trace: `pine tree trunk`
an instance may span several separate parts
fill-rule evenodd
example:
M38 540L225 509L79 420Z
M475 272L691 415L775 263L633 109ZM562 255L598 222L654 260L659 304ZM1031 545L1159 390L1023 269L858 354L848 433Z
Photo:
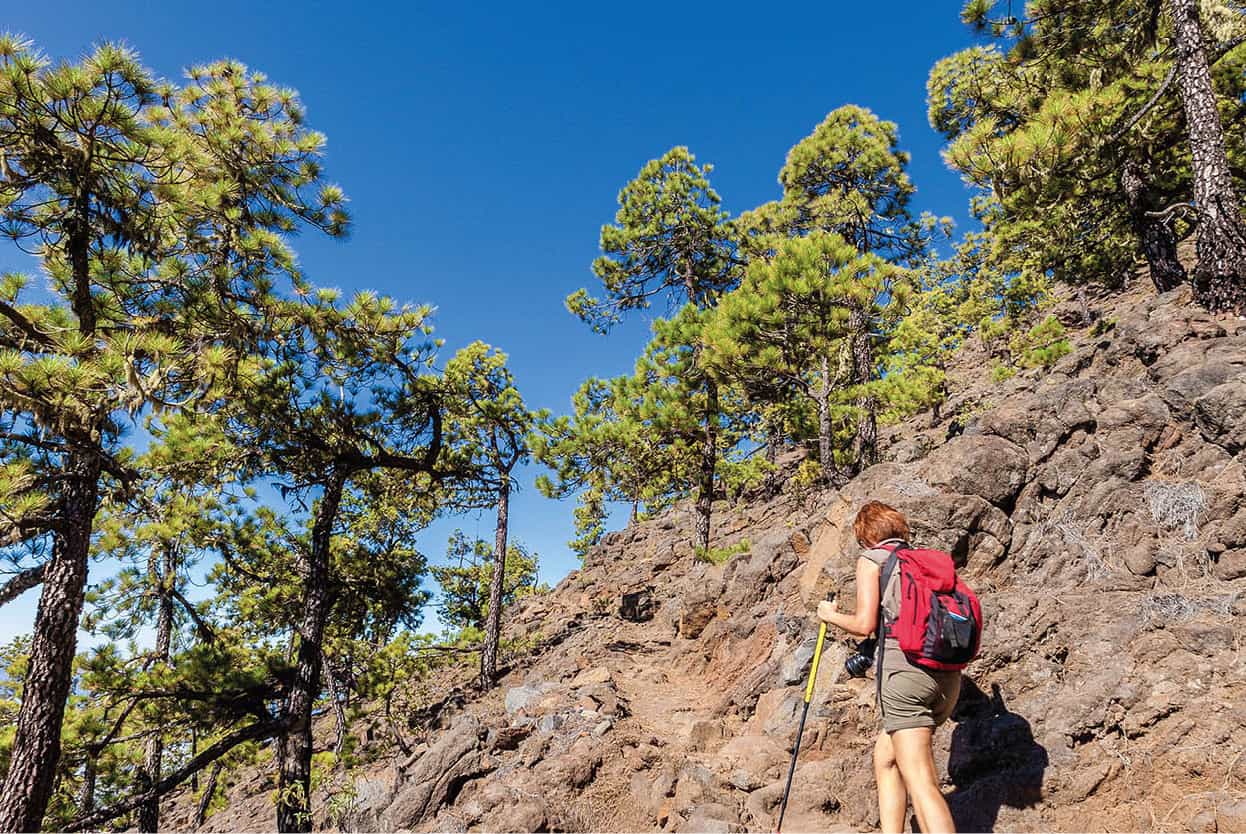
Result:
M1178 85L1186 120L1193 166L1194 194L1198 216L1196 251L1198 259L1193 276L1195 299L1209 310L1246 313L1246 227L1228 163L1223 132L1199 18L1198 0L1166 0L1172 25L1178 72Z
M1187 278L1185 269L1177 256L1177 239L1171 217L1156 217L1148 214L1152 207L1146 197L1146 184L1141 166L1136 159L1130 158L1124 164L1121 175L1122 188L1126 196L1133 228L1141 241L1150 276L1158 294L1162 294L1181 286Z
M329 612L329 582L331 537L345 483L345 475L335 471L330 476L318 506L312 532L311 551L304 580L303 612L298 633L299 641L294 681L283 708L289 729L278 739L277 750L278 763L277 824L279 833L311 831L310 794L311 762L313 749L312 726L312 710L320 691L324 631Z
M709 553L712 506L714 492L717 455L719 401L717 384L712 380L707 380L706 385L705 435L701 456L696 505L696 545L705 552Z
M190 754L192 758L198 753L198 745L197 730L191 727ZM192 792L197 792L199 789L198 771L191 776L190 784Z
M173 610L172 588L175 581L176 559L172 546L166 546L163 551L163 567L155 578L159 588L159 602L153 664L168 665L171 645ZM144 760L138 779L140 792L147 792L160 781L163 747L163 737L158 730L145 741ZM153 799L138 809L138 828L140 832L155 832L159 830L159 799Z
M764 491L767 496L772 496L778 493L778 472L777 462L779 457L781 432L777 421L767 413L765 420L765 458L768 468L764 483Z
M326 663L324 667L324 681L332 702L335 716L336 732L334 751L340 757L344 748L347 731L347 719L339 685L330 663Z
M60 753L61 727L72 678L72 666L84 596L93 521L98 508L100 458L93 453L76 451L66 457L61 508L65 524L54 536L52 557L46 569L33 630L33 638L8 770L0 794L0 831L39 831L55 781Z
M695 546L709 553L712 507L717 459L717 442L719 411L719 399L717 385L711 377L706 379L705 437L703 443L698 480L698 489L695 507L696 517ZM695 289L694 266L690 263L686 263L681 273L689 303L701 306ZM693 365L701 368L701 347L699 343L694 349Z
M479 688L486 691L494 685L497 673L497 661L500 638L502 607L508 539L509 503L510 484L508 475L503 475L498 497L493 568L490 584L489 602L481 660Z
M818 393L817 401L819 430L819 457L824 480L829 484L834 470L832 425L831 410L830 405L832 388L829 357L822 356L820 371L822 378L822 383Z
M772 468L777 467L778 458L780 453L780 448L782 440L781 433L778 422L771 417L767 415L765 430L765 441L766 445L765 454L765 460Z
M396 743L403 755L409 756L412 751L410 746L405 739L392 712L392 704L394 689L391 687L386 697L384 710L385 716L391 732Z
M854 456L855 472L860 472L877 461L877 435L876 398L864 387L856 402L858 412L857 433L854 443ZM858 386L867 386L873 379L875 370L872 344L870 339L868 318L858 305L853 305L849 319L849 327L852 334L852 361L854 381Z
M79 789L76 805L77 809L77 816L82 817L88 815L95 810L95 793L97 781L97 766L98 748L90 747L86 750L84 761L82 783Z
M194 823L196 829L202 827L207 817L207 813L216 790L218 779L222 766L221 762L216 762L209 774L203 792L200 797L197 805Z

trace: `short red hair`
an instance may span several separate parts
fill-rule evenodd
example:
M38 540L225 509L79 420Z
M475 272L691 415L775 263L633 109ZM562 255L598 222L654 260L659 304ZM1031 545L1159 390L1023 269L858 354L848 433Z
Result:
M861 507L854 521L853 528L859 544L864 547L869 547L890 539L908 539L910 534L909 526L905 516L893 507L878 501L869 501Z

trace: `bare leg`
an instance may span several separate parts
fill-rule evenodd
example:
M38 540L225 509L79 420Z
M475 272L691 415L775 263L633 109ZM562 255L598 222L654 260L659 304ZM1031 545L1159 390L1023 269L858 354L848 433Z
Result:
M907 797L905 785L898 768L890 736L885 732L879 734L874 751L874 768L878 787L880 823L882 832L886 834L899 834L904 831Z
M943 834L955 831L954 823L945 800L938 786L932 748L933 728L915 728L896 731L890 735L897 765L912 802L921 829L924 834Z

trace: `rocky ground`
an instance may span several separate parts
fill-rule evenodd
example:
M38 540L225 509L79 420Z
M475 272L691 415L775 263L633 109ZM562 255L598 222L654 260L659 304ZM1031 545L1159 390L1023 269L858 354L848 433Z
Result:
M397 755L379 729L363 748L370 764L331 777L320 790L318 827L354 830L619 831L772 831L816 629L812 609L832 586L850 593L855 556L850 520L863 500L876 497L900 507L915 524L915 542L950 550L982 598L987 618L982 656L970 667L955 718L936 737L936 757L960 830L1151 830L1246 831L1246 626L1246 322L1209 317L1190 306L1183 290L1157 299L1140 290L1103 304L1064 303L1057 311L1074 332L1075 351L1053 369L989 384L981 357L964 356L941 416L923 415L891 432L885 461L837 491L717 506L716 542L742 551L720 566L698 561L688 543L691 520L687 507L609 535L556 590L526 602L511 618L507 635L537 644L489 695L450 698L413 754ZM785 826L789 831L870 829L878 824L869 753L876 731L872 680L846 680L841 670L848 644L837 640L823 660ZM231 786L228 807L209 817L204 830L271 829L271 785L258 776ZM169 822L186 825L189 799L169 802Z

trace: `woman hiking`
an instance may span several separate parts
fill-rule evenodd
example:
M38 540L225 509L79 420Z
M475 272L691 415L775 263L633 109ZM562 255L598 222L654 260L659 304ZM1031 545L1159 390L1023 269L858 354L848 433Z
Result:
M879 705L884 721L874 749L874 766L878 787L881 830L890 834L904 831L907 806L911 799L921 832L954 832L954 823L938 784L932 749L933 731L950 716L960 692L961 671L934 669L916 664L901 649L895 637L884 627L883 661L876 673L879 677ZM880 579L885 566L898 546L908 547L909 527L906 518L894 508L872 500L862 507L854 520L854 533L863 551L857 561L855 614L840 613L834 601L819 603L818 618L853 635L867 637L879 631ZM881 610L888 624L899 615L901 571L893 568L886 588L881 589Z

